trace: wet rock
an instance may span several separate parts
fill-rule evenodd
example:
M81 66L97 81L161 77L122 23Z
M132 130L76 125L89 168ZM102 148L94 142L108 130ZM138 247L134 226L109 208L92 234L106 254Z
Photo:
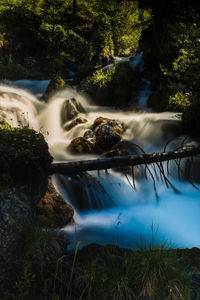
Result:
M96 143L100 148L104 150L108 150L121 140L122 136L118 131L114 129L111 125L107 124L106 125L102 125L97 129L96 134Z
M89 129L90 130L88 130L85 132L83 137L93 145L93 149L97 148L96 147L96 136L95 132ZM94 150L97 151L97 150L98 149Z
M81 117L77 117L77 118L73 120L69 123L65 124L64 129L68 131L69 130L70 130L76 126L76 125L81 124L87 123L87 119Z
M73 209L56 190L53 184L49 181L48 184L48 188L46 193L42 199L41 199L36 208L37 218L42 224L47 226L49 225L57 227L65 226L66 225L73 221L74 210Z
M83 107L80 103L80 102L75 99L76 98L70 98L72 99L67 99L64 103L61 112L61 120L62 124L63 124L71 120L72 120L77 117L79 113L84 113L85 111Z
M73 139L70 144L69 147L69 148L72 152L79 153L94 153L94 146L90 141L83 137L80 137Z
M93 153L100 154L105 151L109 150L122 139L122 134L124 130L124 126L122 122L116 120L100 117L96 119L91 127L91 129L86 131L83 137L80 137L76 138L71 142L70 147L74 151L80 153Z
M123 124L119 121L111 119L99 117L94 122L92 126L92 130L95 132L96 136L96 141L97 147L99 147L104 150L108 150L110 149L122 139L122 134L124 130L124 128Z
M124 130L124 124L121 122L117 120L111 119L100 117L98 117L94 122L91 128L94 131L98 130L99 126L102 125L109 125L120 134L122 134Z
M46 97L50 95L52 93L59 89L61 89L65 87L66 87L66 83L65 83L64 79L63 79L59 76L60 77L56 77L50 80L49 84L46 90L45 95Z

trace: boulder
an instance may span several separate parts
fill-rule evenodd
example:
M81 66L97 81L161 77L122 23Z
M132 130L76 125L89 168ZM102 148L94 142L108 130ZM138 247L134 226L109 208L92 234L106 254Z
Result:
M63 124L71 120L72 120L77 117L79 113L84 113L85 111L83 107L80 103L80 102L75 99L76 98L72 98L70 99L66 99L66 100L63 105L61 112L61 120L62 124Z
M66 125L65 123L64 129L68 131L75 127L76 125L81 124L87 123L87 119L80 117L75 118L77 119L72 120L72 121L67 123Z
M98 130L99 126L102 125L109 125L120 134L122 134L124 130L124 124L121 122L117 120L111 119L100 117L98 117L94 122L91 128L94 131Z
M116 120L100 117L94 121L94 122L91 128L95 132L96 138L96 143L97 147L99 147L104 150L109 150L122 139L122 134L124 130L124 127L122 122Z
M100 117L95 120L90 129L86 131L83 137L79 137L72 140L70 147L74 152L83 153L93 153L100 154L105 151L109 150L122 139L122 134L124 130L124 126L122 122L116 120Z
M107 150L111 149L114 145L120 141L122 137L122 135L110 125L108 125L110 124L100 125L96 132L96 143L101 149L106 150Z

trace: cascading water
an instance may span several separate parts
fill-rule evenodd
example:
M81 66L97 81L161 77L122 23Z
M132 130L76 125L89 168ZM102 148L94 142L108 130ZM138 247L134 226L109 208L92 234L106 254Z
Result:
M167 189L161 179L156 183L159 200L156 199L151 176L148 180L142 176L136 177L136 189L132 188L127 179L121 172L111 171L107 174L101 170L100 176L95 172L91 172L89 177L77 180L59 175L52 178L57 189L62 192L66 200L76 207L84 208L75 210L75 223L63 229L70 240L73 247L77 241L81 241L85 244L90 243L117 243L121 246L137 246L141 238L145 241L151 239L151 226L158 228L158 235L160 239L167 239L180 247L191 247L199 245L200 219L200 204L199 200L200 192L194 189L189 183L178 181L175 168L171 162L172 183L181 192L177 195L172 189ZM74 155L68 150L68 146L72 139L82 135L92 124L96 118L100 116L123 121L126 129L123 135L123 140L138 144L147 152L163 151L166 141L173 140L166 149L169 150L177 145L181 141L182 127L177 114L168 112L162 113L148 113L132 111L127 112L117 111L112 108L99 107L94 105L83 95L72 89L67 88L55 94L46 102L39 101L37 97L27 91L32 86L30 81L26 81L24 87L26 91L9 85L0 85L0 118L15 126L27 125L43 132L48 142L50 151L56 161L67 161L93 158L97 155ZM74 98L83 105L84 111L78 115L88 119L86 123L78 125L67 131L65 127L69 120L62 120L63 109L67 99ZM46 85L41 83L34 91L36 95L44 92L41 87ZM144 102L143 109L147 106ZM147 85L146 89L150 92Z

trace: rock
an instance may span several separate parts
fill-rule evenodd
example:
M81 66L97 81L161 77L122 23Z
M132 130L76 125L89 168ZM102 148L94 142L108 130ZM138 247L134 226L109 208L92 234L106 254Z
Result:
M65 226L66 225L73 221L74 210L73 209L56 190L53 184L49 181L48 184L48 188L46 193L42 199L41 199L36 208L36 212L37 218L41 223L47 226L49 225L57 227Z
M94 153L99 154L105 151L109 150L122 139L122 134L124 130L124 126L122 122L116 120L100 117L96 119L91 127L91 129L86 131L83 137L79 137L72 140L70 147L73 151L80 153Z
M74 127L79 124L82 124L87 123L87 119L80 117L78 117L69 123L65 124L64 129L68 131L69 130L70 130Z
M61 89L65 87L66 87L66 83L65 83L64 79L63 79L59 76L56 77L50 80L49 84L46 90L45 95L48 96L55 91L59 89Z
M84 138L88 139L89 140L96 140L96 136L94 132L95 131L93 131L91 129L87 130L84 134Z
M99 117L94 122L92 126L92 130L95 132L96 136L96 141L97 147L99 147L104 150L108 150L112 148L113 146L121 140L123 131L124 129L123 124L122 122L111 119Z
M73 139L70 144L69 147L70 148L72 152L81 153L94 153L94 145L87 140L87 139L83 137L80 137Z
M124 124L121 122L117 120L111 119L100 117L98 117L94 122L91 128L93 131L97 130L100 125L109 125L115 129L120 135L124 130Z
M69 121L74 119L74 118L78 116L79 113L84 113L85 111L81 104L74 98L70 98L72 99L67 99L64 103L61 112L61 120L62 124L63 124Z
M104 150L108 150L121 140L122 136L118 131L114 129L111 125L108 124L99 126L96 132L96 143L100 148Z

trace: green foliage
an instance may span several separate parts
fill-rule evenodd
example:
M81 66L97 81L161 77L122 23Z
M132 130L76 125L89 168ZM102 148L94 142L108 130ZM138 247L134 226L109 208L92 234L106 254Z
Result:
M99 89L103 88L108 87L111 82L112 82L115 71L115 68L111 69L104 69L106 70L101 69L94 72L90 78L88 79L87 84L87 90L93 89Z
M174 55L177 55L173 58L172 65L173 67L164 70L164 73L169 76L173 79L179 82L187 88L191 89L195 89L195 90L200 88L199 83L200 78L199 77L200 66L199 51L200 43L199 24L196 23L189 23L185 24L182 22L175 22L175 24L167 26L168 28L171 40L171 47L175 47ZM195 20L198 22L199 23L199 20Z
M48 151L48 146L42 135L43 134L38 133L31 129L25 127L23 128L12 128L8 125L1 122L0 133L0 138L1 142L0 147L0 171L1 185L5 184L8 185L22 185L31 184L34 186L43 183L46 179L52 158Z
M189 93L185 93L181 90L179 90L172 96L170 96L169 105L169 109L175 111L182 112L186 110L189 105L190 107L191 103L191 95Z
M126 63L122 63L117 65L112 69L103 69L95 71L86 81L83 86L84 90L90 94L101 104L109 104L117 106L127 105L131 99L131 97L133 90L137 91L141 85L141 78L139 73L132 69L132 68L128 62Z
M97 63L100 54L111 56L122 53L128 54L138 47L138 42L142 31L148 24L150 17L149 11L145 11L138 8L137 1L118 1L112 0L107 3L100 0L69 1L59 0L18 0L14 1L10 1L0 4L0 38L3 42L3 46L2 57L10 56L13 62L25 66L29 72L25 73L29 77L34 69L36 76L41 69L44 74L52 74L55 70L63 74L66 61L90 62ZM31 57L34 64L31 66L25 62ZM51 62L55 65L51 68Z
M25 69L22 65L15 63L8 63L6 64L0 61L0 79L8 79L15 80L19 79L26 78L27 74L26 70Z

